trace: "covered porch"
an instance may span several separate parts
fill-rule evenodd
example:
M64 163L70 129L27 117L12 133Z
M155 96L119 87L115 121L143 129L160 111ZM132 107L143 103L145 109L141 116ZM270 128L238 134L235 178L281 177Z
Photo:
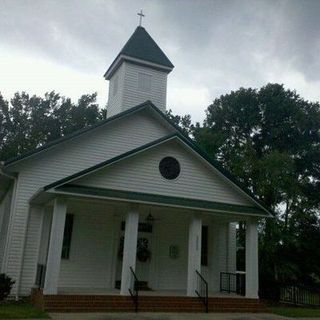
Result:
M244 207L242 212L225 211L220 208L198 208L186 203L174 204L164 203L161 198L154 196L160 201L136 201L129 193L127 199L88 194L62 193L56 194L40 194L31 203L31 210L41 210L42 217L41 241L34 287L42 289L43 295L84 295L134 296L138 286L140 296L193 297L203 297L207 286L207 297L233 298L244 297L239 295L239 278L245 288L245 298L258 299L258 249L257 228L258 218ZM236 223L240 221L246 221L246 276L236 274Z

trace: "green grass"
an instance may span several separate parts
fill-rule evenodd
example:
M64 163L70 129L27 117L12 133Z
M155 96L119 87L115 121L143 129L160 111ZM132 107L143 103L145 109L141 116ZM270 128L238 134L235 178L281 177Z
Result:
M0 319L31 319L29 318L38 319L47 319L49 318L48 314L36 308L30 304L25 302L9 302L11 303L0 304Z
M269 309L274 313L278 315L295 318L296 317L320 317L320 308L297 307L284 305L279 305L277 306L270 306Z

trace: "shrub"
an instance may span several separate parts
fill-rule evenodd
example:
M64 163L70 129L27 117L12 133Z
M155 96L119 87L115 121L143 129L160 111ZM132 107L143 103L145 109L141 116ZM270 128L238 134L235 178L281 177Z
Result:
M2 301L10 294L12 287L15 282L10 277L3 273L1 274L0 275L0 301Z

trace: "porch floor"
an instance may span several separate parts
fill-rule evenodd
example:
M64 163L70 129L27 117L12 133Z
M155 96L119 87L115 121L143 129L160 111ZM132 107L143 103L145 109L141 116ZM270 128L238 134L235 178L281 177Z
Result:
M61 288L58 290L58 294L63 295L116 295L120 295L120 290L116 289L98 288ZM182 297L186 297L186 290L143 290L139 291L139 296L163 296ZM243 298L245 297L233 293L209 291L207 296L218 298L218 297L225 298Z

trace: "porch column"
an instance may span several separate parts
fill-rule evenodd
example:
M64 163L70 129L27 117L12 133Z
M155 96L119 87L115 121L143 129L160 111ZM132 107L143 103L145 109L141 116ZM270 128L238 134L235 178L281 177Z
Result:
M64 200L60 198L56 198L54 201L53 215L52 218L50 239L48 251L47 263L45 280L43 294L57 294L58 281L59 277L60 269L61 256L63 241L64 230L66 215L67 208L66 204Z
M245 260L246 268L246 298L253 298L258 299L258 283L259 281L258 266L258 223L257 219L251 219L246 222L246 262Z
M41 233L40 244L39 248L38 263L44 265L46 265L47 261L47 256L48 250L49 240L51 225L52 216L50 211L43 208L42 211L42 216Z
M120 295L129 295L129 289L131 284L132 276L130 270L130 266L135 272L136 261L137 243L138 231L139 219L139 215L138 206L131 206L127 214L125 225L124 245L123 254L122 271L121 282L121 286Z
M189 229L189 236L188 259L188 271L187 296L196 296L195 291L197 288L197 279L196 270L201 271L201 244L202 224L202 220L197 217L193 217L190 222Z
M227 272L231 273L235 273L236 271L236 253L237 249L236 232L236 223L235 223L232 222L228 224L228 246L227 253L228 251L227 262Z

